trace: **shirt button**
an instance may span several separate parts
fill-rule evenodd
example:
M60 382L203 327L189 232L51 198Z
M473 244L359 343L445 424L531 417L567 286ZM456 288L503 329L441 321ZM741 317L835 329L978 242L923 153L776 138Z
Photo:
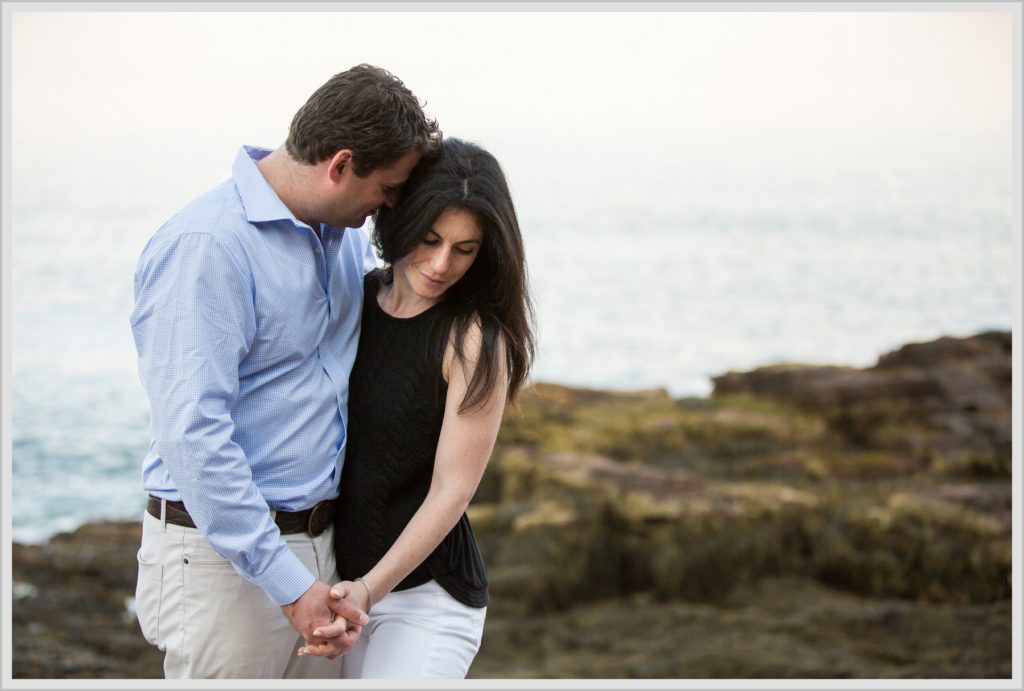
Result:
M316 254L320 254L321 252L320 248L316 247L315 246L314 251Z

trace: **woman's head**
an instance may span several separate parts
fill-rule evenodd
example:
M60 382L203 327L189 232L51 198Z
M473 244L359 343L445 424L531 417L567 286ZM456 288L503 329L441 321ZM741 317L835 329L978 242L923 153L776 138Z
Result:
M474 249L471 264L459 278L444 287L474 302L491 302L510 292L517 297L516 284L524 284L525 264L522 241L516 215L505 177L496 159L489 153L476 145L456 139L445 139L438 155L423 159L402 188L399 204L393 208L382 207L375 216L375 244L386 264L394 268L400 261L436 244L440 238L438 231L458 226L458 236L472 235L468 227L475 223L480 236L475 248L465 245L451 249L459 250ZM436 228L439 223L446 228Z
M393 208L383 207L376 212L374 243L390 272L385 280L408 280L420 296L445 300L452 314L459 354L467 325L479 318L484 334L484 349L505 346L511 400L525 379L533 356L532 309L528 293L525 255L517 217L503 170L492 155L475 144L451 138L442 141L438 154L423 159L403 186L398 204ZM481 390L471 382L467 405L472 406ZM477 372L495 364L496 353L477 366ZM495 377L485 371L492 387Z

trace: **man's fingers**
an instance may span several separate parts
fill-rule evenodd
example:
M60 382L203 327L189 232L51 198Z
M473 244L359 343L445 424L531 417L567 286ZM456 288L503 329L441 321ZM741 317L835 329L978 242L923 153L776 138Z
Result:
M339 647L328 643L313 643L302 647L298 651L298 655L302 656L309 655L322 656L335 657L343 652Z
M306 642L308 643L297 651L300 656L307 655L325 656L332 660L350 650L361 635L362 627L358 626L352 626L337 635L336 640ZM321 636L327 639L328 636Z

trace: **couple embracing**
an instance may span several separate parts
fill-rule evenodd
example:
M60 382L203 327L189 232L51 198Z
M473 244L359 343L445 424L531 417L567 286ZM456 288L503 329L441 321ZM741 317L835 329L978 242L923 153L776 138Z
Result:
M529 372L535 348L522 239L506 180L495 157L474 144L445 138L404 83L383 69L361 64L330 79L295 114L285 144L273 151L244 146L234 161L231 179L188 204L155 233L141 253L134 279L135 306L131 318L141 378L151 406L151 443L142 468L146 501L135 606L144 636L163 652L167 678L464 678L480 645L488 597L486 573L466 512L491 454L506 403L514 401ZM373 238L359 229L372 216Z

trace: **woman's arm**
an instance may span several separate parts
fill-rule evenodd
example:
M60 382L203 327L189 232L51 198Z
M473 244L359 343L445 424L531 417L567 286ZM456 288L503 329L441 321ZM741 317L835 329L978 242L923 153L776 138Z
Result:
M382 600L410 573L432 553L462 516L476 491L494 446L504 410L507 388L507 378L502 364L494 387L483 405L462 413L458 411L473 374L482 344L479 323L467 331L464 347L465 360L457 361L451 342L446 349L444 367L448 384L444 414L429 491L423 502L392 546L374 567L363 576L369 588L358 582L342 581L331 590L336 600L346 599L367 613L371 605L368 590L372 589L373 605ZM314 633L317 637L330 639L344 632L345 621L339 618L335 623ZM300 654L329 655L335 648L322 645L302 648ZM504 353L498 352L497 363L504 363Z

